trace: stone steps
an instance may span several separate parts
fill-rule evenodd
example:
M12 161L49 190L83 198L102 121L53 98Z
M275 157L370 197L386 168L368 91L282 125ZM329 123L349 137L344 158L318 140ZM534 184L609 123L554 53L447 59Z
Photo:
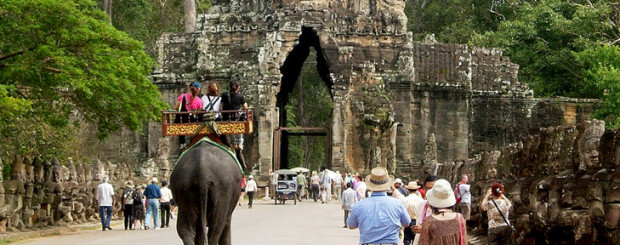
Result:
M488 244L487 237L483 235L477 234L468 234L468 242L467 240L468 245L479 245Z

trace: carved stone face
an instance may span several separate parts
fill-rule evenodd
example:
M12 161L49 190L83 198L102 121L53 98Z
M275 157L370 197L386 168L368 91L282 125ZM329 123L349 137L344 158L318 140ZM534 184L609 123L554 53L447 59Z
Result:
M67 170L67 174L66 172L67 177L66 180L69 181L76 181L77 179L77 171L75 166L71 160L69 160L69 163L66 170Z
M40 159L36 161L34 165L34 179L35 183L42 183L44 180L44 170L42 161Z
M77 163L75 167L76 175L76 181L80 183L83 183L84 181L84 169L82 164L81 163Z
M34 181L34 166L35 162L31 162L33 163L31 164L26 165L26 182L33 183ZM36 161L36 160L37 159L33 160Z
M84 170L84 178L85 182L89 182L92 181L92 165L88 164L83 164Z
M105 175L105 168L103 164L100 160L97 159L95 163L95 165L93 169L93 180L96 181L101 181Z
M600 141L600 139L604 132L604 121L595 120L594 121L586 123L584 131L581 137L578 142L579 149L579 170L585 170L600 167L599 160L599 153L598 148Z
M12 166L12 171L11 176L13 180L24 181L26 180L25 166L23 163L23 158L17 156Z
M62 166L59 164L57 164L55 163L52 169L52 181L55 182L60 182L62 177Z

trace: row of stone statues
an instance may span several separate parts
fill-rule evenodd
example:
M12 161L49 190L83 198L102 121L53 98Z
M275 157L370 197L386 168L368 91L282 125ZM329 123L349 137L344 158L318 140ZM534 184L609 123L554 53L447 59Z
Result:
M120 198L122 185L126 180L134 180L134 184L141 182L135 180L133 171L129 166L121 163L114 165L109 162L104 163L99 160L90 163L74 162L71 158L62 163L57 159L49 160L43 160L39 158L16 156L11 163L2 164L2 159L0 159L0 166L10 167L10 179L5 179L0 175L0 232L40 228L53 225L59 225L73 223L97 222L99 210L95 196L97 187L104 176L109 176L111 182L115 188L116 200L114 208L114 213L117 217L121 212Z
M620 130L605 130L604 122L595 120L576 126L542 128L539 135L525 136L521 142L510 145L497 151L485 152L471 159L442 163L432 166L426 166L426 169L436 169L436 174L457 183L462 173L470 176L472 188L472 220L482 229L486 223L486 215L477 208L480 201L493 181L498 180L504 182L506 195L514 204L514 211L510 215L516 228L513 239L521 244L547 244L551 241L561 244L620 244L620 173L614 170L620 165Z

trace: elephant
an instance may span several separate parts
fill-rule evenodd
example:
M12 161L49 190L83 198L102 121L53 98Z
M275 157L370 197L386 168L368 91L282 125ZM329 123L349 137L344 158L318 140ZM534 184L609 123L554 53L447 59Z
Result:
M237 204L240 193L242 170L231 152L214 142L202 140L184 152L177 162L170 178L170 187L178 207L177 232L185 245L199 245L210 244L231 245L231 216Z

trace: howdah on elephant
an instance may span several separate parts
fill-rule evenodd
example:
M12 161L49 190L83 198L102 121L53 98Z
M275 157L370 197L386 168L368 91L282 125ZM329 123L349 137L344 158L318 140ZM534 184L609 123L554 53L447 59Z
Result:
M177 232L185 245L200 245L209 244L231 245L231 217L237 203L240 193L242 173L233 153L209 140L202 140L185 152L179 159L170 177L170 185L175 200L178 206Z

